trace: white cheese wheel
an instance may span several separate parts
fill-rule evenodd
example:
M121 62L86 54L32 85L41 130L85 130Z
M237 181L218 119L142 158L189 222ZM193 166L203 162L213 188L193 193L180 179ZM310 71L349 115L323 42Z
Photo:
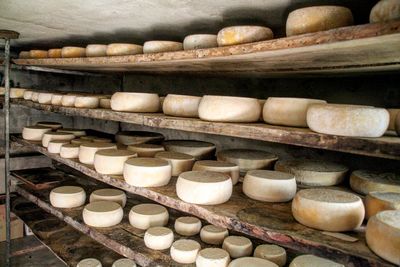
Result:
M241 172L246 172L250 170L259 169L267 169L271 168L273 164L278 158L277 156L268 152L263 151L259 150L245 149L227 149L229 150L224 150L217 152L217 161L224 161L232 163L238 165Z
M68 47L63 47L61 52L62 58L70 58L85 57L86 55L86 49L82 47L78 47L66 46Z
M279 246L275 245L264 244L256 247L253 254L254 257L265 259L270 261L276 264L280 267L281 267L285 266L287 259L287 255L285 249Z
M231 258L237 258L249 256L252 254L253 250L253 246L251 240L245 237L241 236L229 236L224 239L222 246L222 248L228 252Z
M298 192L292 202L292 212L295 219L303 225L321 230L334 232L349 231L353 230L359 227L362 223L365 215L364 206L361 198L354 194L339 190L314 188L316 189L305 189Z
M10 88L10 98L12 99L16 99L23 98L24 96L24 94L27 89L19 88Z
M189 117L198 118L198 109L200 102L202 98L197 96L181 95L172 94L168 94L165 98L162 107L163 113L167 115L179 117Z
M265 259L258 258L254 257L241 257L243 258L236 259L231 262L228 266L229 267L240 267L244 266L253 267L277 267L279 266L274 263Z
M34 92L33 91L31 100L34 102L38 102L38 100L39 92Z
M118 149L107 149L101 150L96 152L94 156L94 167L96 171L101 174L110 175L123 175L124 163L130 158L138 156L136 153L131 151Z
M51 105L61 106L62 104L62 100L63 94L52 94Z
M387 129L389 124L389 114L386 109L367 106L332 104L313 104L308 108L307 115L307 123L310 129L316 132L326 134L346 136L357 137L379 137L383 135Z
M164 147L161 145L152 144L148 144L144 143L146 144L140 144L130 145L126 148L129 150L134 152L138 154L138 157L154 157L158 152L162 152L165 151Z
M191 155L191 156L195 157L196 160L207 159L212 158L214 155L216 147L214 144L208 142L193 140L170 140L162 142L167 151L177 152Z
M76 100L77 95L63 95L61 101L61 105L67 107L74 107L75 103L75 98Z
M47 148L50 141L55 140L65 140L69 141L75 138L76 137L72 134L59 132L47 132L43 134L42 145Z
M184 217L180 217L175 220L174 228L177 233L183 236L192 236L197 235L200 231L202 226L201 222L198 218L191 216L186 216Z
M125 207L126 202L127 198L125 193L121 190L112 188L107 188L105 189L99 189L92 192L89 199L90 202L103 201L110 201L118 203L121 207Z
M134 112L158 112L160 104L159 96L157 94L147 93L120 92L112 94L111 101L111 109L115 111Z
M395 131L396 118L400 111L400 109L387 109L389 113L390 119L388 129L389 130ZM400 4L400 1L399 2Z
M68 140L53 140L48 143L47 149L49 153L58 154L60 153L62 145L68 144L71 142Z
M221 29L218 33L217 38L218 45L221 46L237 45L240 44L256 42L266 40L273 39L273 33L270 28L261 26L232 26Z
M203 242L208 244L215 245L222 245L222 244L224 240L229 234L228 230L225 228L220 227L213 225L206 225L201 229L200 233L200 237Z
M27 91L24 91L24 95L23 96L24 100L31 100L32 98L33 91L29 90L25 90Z
M169 214L167 209L161 205L155 204L151 204L145 203L147 204L141 204L133 206L129 214L129 220L130 224L134 227L142 230L146 230L152 227L161 226L165 226L168 222L169 218Z
M35 125L37 126L25 126L23 129L22 133L22 137L24 140L35 141L40 141L43 139L43 135L47 132L51 132L49 131L53 130L49 127L39 126Z
M102 108L107 109L111 109L111 98L101 98L99 101L99 107Z
M238 97L228 96L224 96L204 95L201 100L198 111L200 119L207 121L226 122L257 122L260 116L261 112L261 108L258 99L254 98Z
M230 261L230 257L228 252L222 249L218 248L207 248L200 250L196 259L196 267L227 267Z
M99 105L99 98L96 96L77 96L75 99L74 106L78 108L97 108Z
M400 210L394 210L396 211L389 210L391 211L384 211L380 212L374 216L369 219L366 229L366 240L367 244L371 250L379 256L388 261L396 265L400 265Z
M41 104L51 104L52 97L52 93L48 93L40 92L38 98L38 102Z
M127 160L124 164L123 172L123 176L126 182L130 185L140 187L159 187L164 186L168 184L171 178L172 169L170 164L165 160L157 158L149 158L142 157L138 158L132 158Z
M330 260L312 255L301 255L293 259L289 266L290 267L308 267L312 266L325 267L345 267L344 265L334 262Z
M117 148L116 144L108 143L103 143L85 142L80 145L79 152L79 157L78 157L80 162L85 164L92 165L94 164L95 155L97 151L109 149L117 149Z
M123 215L123 209L118 203L110 201L96 201L90 203L86 205L82 213L83 221L88 225L94 227L109 227L114 226L118 224L122 221Z
M385 192L395 192L400 193L400 174L394 173L382 173L374 171L362 170L353 171L350 177L350 185L352 189L356 192L361 194L366 195L370 192L374 191Z
M231 178L227 175L220 173L208 171L189 171L180 174L176 183L176 192L178 197L184 201L189 203L207 205L214 205L221 204L229 200L232 194L233 186Z
M145 233L144 238L144 242L146 246L147 247L154 250L164 250L170 248L174 239L173 231L168 228L164 227L156 226L157 227L152 227L148 229Z
M30 58L30 51L21 51L19 54L18 58L21 59L25 59Z
M115 135L115 139L117 143L129 146L129 145L133 145L145 143L149 142L152 143L161 141L165 138L162 134L154 132L140 131L123 131L119 132Z
M188 239L180 239L171 244L170 253L172 259L176 262L183 264L189 264L194 263L196 262L196 258L201 248L200 244L196 241Z
M77 137L81 137L86 135L86 131L81 129L65 128L60 128L62 129L58 129L57 132L71 133L72 134Z
M50 198L50 201L51 205L57 208L73 208L83 206L86 200L86 194L83 188L76 186L60 186L62 187L57 187L51 190L49 200Z
M71 159L78 158L79 156L79 150L80 144L64 144L60 149L60 156L63 158Z
M148 41L144 43L143 48L143 54L154 53L171 52L183 50L183 45L181 42L169 41L161 41L155 40L157 41Z
M48 52L48 57L51 58L61 58L62 56L62 49L49 49Z
M43 58L47 58L48 56L48 51L46 50L31 50L29 52L30 54L29 58L36 59Z
M49 127L53 129L51 130L57 130L61 128L62 128L62 124L57 122L43 121L39 121L41 122L37 122L36 125L40 126Z
M168 161L171 166L172 170L172 176L177 176L184 172L192 170L193 165L196 159L192 156L187 154L177 152L165 151L164 152L160 152L155 155L156 158L164 159L164 160Z
M100 261L94 258L87 258L82 260L75 266L78 267L102 267L102 265Z
M137 267L136 263L132 260L127 258L121 258L123 259L119 259L115 261L114 261L111 267Z
M194 171L211 171L223 173L229 175L232 180L233 185L235 185L238 181L240 176L240 172L239 168L236 164L228 162L211 160L202 160L200 161L196 161L192 169Z
M366 196L365 201L366 219L368 219L373 216L379 212L386 210L400 210L400 193L390 192L371 192Z
M369 19L371 24L372 23L383 22L393 20L400 18L400 1L398 0L380 0L371 10Z
M112 43L107 46L106 55L109 56L118 56L129 55L142 54L143 52L143 46L134 44L124 43Z
M97 44L90 44L88 45L87 45L85 50L86 56L87 57L99 57L106 56L107 45Z
M314 6L302 8L293 11L289 13L286 23L286 35L289 36L298 35L302 34L328 30L341 27L348 26L353 24L353 18L351 10L345 7L339 6L327 6Z
M210 34L192 34L194 35L189 35L184 38L183 44L184 50L202 49L209 48L218 47L217 36L218 35Z

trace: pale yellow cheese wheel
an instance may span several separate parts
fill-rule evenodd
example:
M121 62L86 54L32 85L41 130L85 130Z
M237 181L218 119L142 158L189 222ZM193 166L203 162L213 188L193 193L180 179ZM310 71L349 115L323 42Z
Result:
M62 100L63 94L52 94L51 105L60 106L62 105Z
M79 156L79 150L80 144L64 144L60 149L60 155L62 158L73 159L78 158Z
M174 228L177 233L183 236L192 236L197 235L200 231L202 226L201 222L198 218L191 216L183 216L185 217L180 217L175 220Z
M49 49L48 52L48 57L51 58L61 58L62 56L62 49Z
M31 100L32 98L33 91L29 90L25 90L27 91L24 91L24 95L23 96L24 100ZM1 94L3 93L0 93L0 95ZM1 91L1 87L0 90Z
M162 141L165 138L162 134L154 132L140 131L120 131L122 132L118 132L115 136L115 139L117 143L129 146L129 145L133 145L147 143L154 143Z
M171 178L172 169L170 164L165 160L157 158L149 158L141 157L139 158L131 158L125 161L123 171L123 176L126 182L131 185L139 187L159 187L164 186L168 184Z
M115 111L136 112L143 112L141 113L150 112L158 112L160 104L160 100L158 94L148 93L121 92L117 92L112 95L111 100L111 109Z
M222 245L222 244L224 240L229 234L228 230L225 228L220 227L213 225L206 225L201 229L200 233L200 237L203 242L208 244L215 245Z
M108 143L99 143L89 142L85 142L80 145L79 152L79 157L78 157L80 162L85 164L92 165L94 164L95 155L97 151L109 149L115 149L117 148L116 144Z
M184 172L189 171L191 171L194 163L196 159L192 156L187 154L176 152L166 151L162 151L164 152L159 152L154 156L157 158L163 159L167 161L171 165L172 171L172 176L177 176Z
M137 267L136 263L132 260L127 258L122 258L120 259L119 259L113 262L113 265L110 267Z
M278 160L277 156L268 152L263 151L259 150L247 149L229 149L225 150L217 151L217 161L224 161L228 162L233 163L239 166L241 172L246 172L250 170L259 169L270 169L274 162Z
M271 29L267 27L259 26L232 26L221 29L218 33L217 37L217 41L219 46L225 46L241 44L255 42L272 39L273 37L273 33Z
M71 142L68 140L51 140L53 141L49 141L47 149L49 153L58 154L60 153L62 145L68 144Z
M166 227L155 226L157 227L151 227L145 232L144 239L145 246L153 250L163 250L167 249L171 246L174 239L173 231Z
M33 92L32 95L31 100L34 102L38 102L38 100L39 92Z
M388 129L389 130L395 131L396 130L395 126L396 120L396 118L400 111L400 109L387 109L389 113L390 117L390 119ZM400 0L399 3L400 5Z
M379 212L386 210L400 210L400 193L392 192L371 192L366 196L365 201L365 208L366 212L365 216L367 220L368 219L373 216Z
M196 267L227 267L230 261L230 257L228 252L222 249L218 248L207 248L200 250L196 259Z
M134 44L124 43L112 43L107 46L107 48L106 52L107 56L118 56L129 55L142 54L143 52L143 46Z
M134 227L142 230L146 230L152 227L161 226L165 226L168 222L169 218L169 214L167 209L161 205L155 204L151 204L147 203L145 204L141 204L133 206L129 214L129 220L130 224Z
M375 171L361 170L353 171L350 177L350 185L353 190L358 193L365 195L369 193L374 191L385 192L395 192L400 193L400 175L396 173L384 173Z
M30 57L30 51L20 51L18 58L23 59L31 58Z
M75 103L75 98L76 100L77 95L63 95L61 101L62 106L69 107L74 107Z
M87 45L85 50L86 56L87 57L99 57L106 56L107 45L97 44L90 44L88 45Z
M104 189L99 189L92 192L89 199L90 202L103 201L110 201L118 203L121 207L125 207L126 202L127 198L125 192L121 190L112 188L106 188Z
M161 145L152 144L148 144L144 143L145 144L138 144L130 145L126 148L129 150L137 153L138 155L138 157L153 157L159 152L165 151L164 147Z
M238 180L239 180L240 174L239 166L233 163L221 161L209 160L202 160L200 161L196 161L192 169L194 171L209 171L220 172L229 175L232 180L233 185L237 184Z
M274 263L265 259L258 258L254 257L242 257L232 261L228 266L229 267L240 267L244 266L253 267L277 267L279 266Z
M12 99L16 99L23 98L24 94L27 89L21 88L10 88L10 98Z
M380 0L371 10L369 19L371 23L383 22L400 18L400 1L398 0Z
M324 267L345 267L344 265L334 262L330 260L312 255L301 255L293 259L289 266L290 267L309 267L313 266Z
M38 102L41 104L51 104L52 97L52 93L50 93L40 92L38 98Z
M281 267L285 266L287 259L287 255L285 249L279 246L275 245L264 244L256 247L253 254L254 257L265 259L270 261Z
M217 39L217 35L211 34L192 34L194 35L189 35L184 38L183 44L184 50L202 49L209 48L217 47L218 45Z
M251 240L245 237L241 236L229 236L224 239L222 246L222 248L228 252L231 258L237 258L249 256L252 254L253 250L253 246Z
M61 132L70 133L77 137L81 137L86 135L86 131L81 129L65 128L60 128L62 129L58 129L57 132Z
M183 50L183 45L181 42L169 41L162 41L156 40L154 41L148 41L144 43L143 48L143 53L145 54L152 53L171 52Z
M167 115L179 117L191 117L198 118L198 109L200 102L202 98L197 96L184 95L168 94L165 98L162 107L163 113Z
M134 152L126 150L114 149L106 149L102 150L96 152L94 156L94 167L96 171L101 174L110 175L123 175L124 163L129 159L138 155Z
M79 263L75 266L78 267L102 267L102 265L100 261L94 258L87 258L77 262Z
M102 108L107 109L111 109L111 98L101 98L99 101L99 107Z
M41 122L37 122L36 125L41 126L52 128L52 130L57 130L62 128L62 124L57 122L43 121L39 121Z
M215 152L216 147L213 143L201 141L193 140L168 140L163 142L163 145L167 151L177 152L192 155L196 160L209 159L213 157Z
M78 186L60 186L62 187L57 187L51 190L49 198L50 200L51 205L57 208L73 208L82 206L85 203L86 199L86 194L83 188L82 188Z
M94 227L110 227L114 226L118 224L122 221L123 215L123 209L118 203L110 201L96 201L90 203L86 205L82 213L83 221L88 225Z
M99 98L96 96L78 96L75 98L74 105L75 107L80 108L89 108L93 109L98 107L99 105Z
M59 132L47 132L43 134L42 143L43 146L47 148L50 141L55 140L65 140L70 141L76 137L72 134Z
M78 47L66 46L68 47L63 47L61 52L62 56L62 58L72 58L85 57L86 55L86 49L82 47Z
M41 141L45 133L50 131L53 130L49 127L39 126L35 125L37 126L25 126L23 129L22 133L22 137L24 140L35 141Z
M188 239L180 239L171 244L170 253L172 259L176 262L183 264L191 264L196 262L196 258L201 248L200 244L197 241Z
M43 58L47 58L48 56L48 51L46 50L30 50L30 54L29 58L36 59Z

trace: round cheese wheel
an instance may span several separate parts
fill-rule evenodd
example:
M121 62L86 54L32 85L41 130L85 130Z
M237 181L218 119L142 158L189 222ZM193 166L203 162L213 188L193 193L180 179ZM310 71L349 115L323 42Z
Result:
M51 205L57 208L73 208L83 206L86 200L86 194L83 188L76 186L60 186L62 187L57 187L51 190L49 200L50 198L50 201Z
M162 134L154 132L140 131L121 131L123 132L119 132L115 135L115 139L117 143L129 146L129 145L133 145L145 143L149 142L152 143L158 142L163 140L165 138Z
M99 57L106 56L107 45L97 44L90 44L88 45L87 45L85 50L86 56L87 57Z
M132 226L139 229L146 230L152 227L161 226L165 226L168 222L169 218L169 214L166 208L160 205L156 204L149 204L141 204L133 206L129 214L129 221Z
M38 102L38 100L39 92L34 92L33 91L31 100L34 102Z
M372 23L383 22L400 18L400 1L398 0L380 0L371 10L369 19L371 24Z
M82 47L76 47L68 46L62 48L61 54L63 58L70 58L85 57L86 53L86 49Z
M94 227L109 227L114 226L118 224L122 221L123 215L123 209L118 203L110 201L97 201L87 204L85 207L82 214L83 220L87 225Z
M221 204L229 200L232 194L233 186L231 178L227 175L220 173L208 171L189 171L180 174L176 183L176 192L178 197L184 201L189 203L207 205L214 205Z
M243 258L236 259L231 262L228 266L229 267L240 267L244 266L259 267L277 267L279 266L274 263L265 259L258 258L254 257L241 257Z
M53 140L49 142L48 145L47 149L49 153L59 154L62 146L65 144L69 144L71 142L68 140Z
M29 58L35 59L42 58L47 58L48 56L48 51L46 50L30 50L30 54Z
M368 219L373 216L379 212L386 210L400 210L400 193L390 192L370 192L367 196L365 200L366 219Z
M286 23L286 35L289 36L298 35L302 34L328 30L341 27L348 26L353 24L353 18L351 10L345 7L339 6L327 6L314 6L302 8L293 11L289 13Z
M132 158L127 160L124 164L123 172L123 176L126 182L132 186L143 187L159 187L164 186L168 184L171 178L172 169L170 164L165 160L157 158L146 158L143 157L139 158Z
M24 94L27 89L21 88L11 88L10 91L10 98L13 99L19 98L23 98Z
M173 116L182 117L191 117L198 118L198 108L202 97L185 95L168 94L165 99L163 103L162 108L164 114Z
M193 156L196 160L207 159L212 158L214 155L216 147L214 144L208 142L193 140L170 140L162 142L167 151L177 152L187 154Z
M50 93L46 93L40 92L38 98L38 102L41 104L51 104L52 94Z
M147 247L154 250L164 250L170 248L174 239L173 231L169 229L169 228L157 226L158 227L152 227L148 229L145 233L144 238L144 242L146 246Z
M228 252L222 249L218 248L207 248L200 250L196 259L196 267L227 267L230 261L230 257Z
M114 262L111 267L137 267L136 263L132 260L127 258L121 258L123 259L119 259L115 261Z
M308 107L312 104L323 104L327 102L323 100L314 99L298 98L274 97L269 97L266 101L263 107L263 118L266 123L280 125L298 127L307 127L307 121L306 119Z
M183 45L184 50L202 49L209 48L218 47L217 36L218 35L210 34L192 34L194 35L189 35L184 38Z
M81 137L86 135L86 131L81 129L65 128L60 128L62 129L58 129L57 132L71 133L72 134L77 137Z
M87 258L85 259L84 259L79 262L78 263L76 267L102 267L102 265L100 261L94 258Z
M252 254L253 250L253 246L251 240L245 237L241 236L229 236L224 239L223 243L222 248L228 252L231 258L238 258L242 257L249 256Z
M30 57L30 51L21 51L19 54L18 58L23 59L31 58Z
M240 44L256 42L265 40L269 40L273 38L273 33L271 29L267 27L259 26L232 26L221 29L218 33L217 38L218 45L221 46L237 45Z
M189 264L194 263L196 262L196 258L201 248L200 244L196 241L188 239L181 239L172 243L172 245L170 249L170 254L172 259L176 262L183 264Z
M92 141L85 140L78 138L80 139L75 139L71 140L71 144L75 144L80 145L84 143L89 143Z
M195 171L211 171L223 173L229 175L232 180L233 185L234 185L238 182L240 175L239 168L236 164L228 162L219 161L211 160L203 160L199 161L196 161L194 165L192 170Z
M294 258L292 262L290 263L289 267L308 267L312 266L325 267L344 267L344 265L334 262L330 260L312 255L302 255L295 258Z
M365 215L364 206L361 198L354 194L339 190L314 188L316 189L305 189L298 192L292 202L292 212L295 219L302 224L312 228L327 231L337 232L353 230L361 225Z
M229 233L227 229L213 225L206 225L201 229L200 233L200 237L203 242L208 244L215 245L221 245L226 237L230 234Z
M77 95L63 95L61 101L62 106L69 107L74 107L75 103L75 98L76 100Z
M158 112L160 104L159 96L157 94L147 93L120 92L112 94L111 101L111 109L115 111L136 112Z
M49 127L53 130L57 130L61 128L62 128L62 124L57 122L43 121L39 121L41 122L37 122L36 125L40 126Z
M389 124L389 114L386 109L367 106L332 104L313 104L308 108L307 115L307 123L310 129L316 132L326 134L357 137L379 137L383 135L387 129Z
M99 189L92 192L89 199L90 202L103 201L110 201L118 203L121 207L125 207L126 202L127 198L125 193L124 192L124 191L112 188L108 188L104 189Z
M61 58L62 56L62 49L49 49L48 52L48 57L51 58Z
M258 121L261 112L261 108L259 103L256 98L237 97L229 96L222 96L206 95L202 97L198 110L200 119L208 121L225 122L254 122Z
M143 46L134 44L122 43L112 43L107 46L106 55L109 56L118 56L129 55L142 54L143 52Z
M256 247L253 254L254 257L265 259L270 261L281 267L285 266L287 259L287 255L285 249L279 246L275 245L273 245L263 244Z
M372 191L387 192L395 192L400 193L400 175L396 173L382 173L374 171L362 170L353 171L350 177L350 185L353 190L358 193L365 195Z
M153 157L159 152L165 151L164 147L160 145L152 144L136 144L134 145L130 145L126 148L129 150L134 152L138 154L138 157Z
M192 236L197 235L200 231L202 226L201 222L198 218L190 216L186 216L184 217L180 217L175 220L174 228L177 233L183 236Z
M164 159L164 160L168 161L171 166L172 170L172 176L177 176L184 172L192 170L193 165L196 159L192 156L187 154L177 152L163 151L165 152L160 152L155 155L156 158Z
M101 98L99 101L99 107L102 108L107 109L111 109L111 98Z
M158 41L148 41L144 43L143 48L143 52L144 54L153 53L170 52L183 50L183 45L181 42L167 41L160 41L156 40Z
M308 186L331 186L339 184L343 181L349 169L345 166L340 164L335 163L326 161L308 160L279 160L275 165L275 170L290 173L294 175L298 184Z
M32 98L33 91L29 90L25 90L27 91L24 91L24 95L23 96L24 100L31 100Z
M134 152L126 150L114 149L106 149L102 150L96 152L94 156L94 166L97 173L108 175L123 175L124 163L130 158L135 157L138 155Z
M62 145L59 152L61 157L64 158L71 159L78 158L79 156L79 150L80 144L66 144Z
M59 132L47 132L43 134L42 145L47 148L50 141L55 140L65 140L69 141L75 138L76 137L72 134Z
M85 142L80 145L79 152L79 157L78 157L80 162L85 164L92 165L94 164L95 155L97 151L109 149L115 149L118 147L114 144L110 143L103 143Z
M78 108L97 108L99 105L99 98L96 96L77 96L75 99L74 106Z
M367 244L371 250L379 256L388 261L396 265L400 265L400 210L394 210L396 211L389 210L391 211L384 211L380 212L374 216L369 219L366 229L366 240Z
M400 111L400 109L387 109L389 113L390 119L388 129L389 130L395 131L396 129L395 124L396 126L396 118ZM400 4L400 1L399 2Z
M61 106L62 104L62 100L63 94L52 94L51 105Z
M22 133L22 137L24 140L35 141L40 141L43 139L43 135L47 132L48 132L52 131L50 127L38 126L25 126L23 129Z
M224 161L232 163L238 165L241 172L246 172L250 170L259 169L267 169L271 168L274 162L278 160L278 157L273 154L263 151L259 150L245 149L227 149L229 150L224 150L217 152L217 161Z

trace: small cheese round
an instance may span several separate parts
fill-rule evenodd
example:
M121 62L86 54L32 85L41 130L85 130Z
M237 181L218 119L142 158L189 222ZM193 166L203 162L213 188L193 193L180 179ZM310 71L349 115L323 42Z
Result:
M240 267L244 266L259 267L277 267L279 266L274 263L265 259L258 258L254 257L242 257L232 261L228 266L229 267Z
M207 248L200 250L196 259L196 267L227 267L230 261L230 257L228 252L222 249L218 248Z
M100 261L94 258L87 258L77 262L79 263L75 266L78 267L102 267L102 265Z
M50 141L55 140L65 140L69 141L75 138L76 137L72 134L59 132L47 132L43 134L42 145L47 148Z
M374 191L385 192L395 192L400 193L400 175L396 173L382 173L374 171L362 170L353 171L350 177L350 185L352 189L356 192L361 194L366 195L370 192Z
M90 202L103 201L110 201L118 203L121 207L125 207L126 202L127 198L125 193L124 192L124 191L112 188L108 188L104 189L99 189L92 192L89 199Z
M196 160L207 159L212 158L214 155L216 147L214 144L208 142L193 140L170 140L162 142L167 151L177 152L187 154L193 156Z
M183 44L184 50L202 49L209 48L218 47L217 36L218 35L210 34L192 34L194 35L189 35L184 38Z
M101 98L99 101L99 107L102 108L107 109L111 109L111 98Z
M145 233L144 238L144 242L146 246L147 247L154 250L164 250L170 248L174 239L174 235L172 231L169 228L157 226L156 227L152 227L148 229Z
M29 50L30 54L29 58L36 59L43 58L47 58L48 56L48 51L46 50Z
M183 236L192 236L197 235L200 231L202 226L201 222L198 218L191 216L186 216L184 217L180 217L175 220L174 228L177 233Z
M140 131L123 131L119 132L115 135L115 139L117 143L129 146L129 145L133 145L145 143L149 142L152 143L161 141L165 138L162 134L154 132Z
M106 56L107 45L99 44L89 44L88 46L87 44L85 51L86 57L99 57Z
M141 204L133 206L129 214L129 220L130 224L134 227L142 230L146 230L152 227L161 226L165 226L168 222L169 218L169 214L167 209L161 205L155 204L151 204L145 203L147 204Z
M138 155L134 152L126 150L114 149L106 149L102 150L96 152L94 156L94 166L97 173L108 175L123 175L124 163L130 158L135 157Z
M312 266L325 267L345 267L344 265L334 262L330 260L312 255L301 255L293 259L289 266L290 267L308 267Z
M51 153L55 154L59 154L62 146L66 144L68 144L71 142L68 140L54 140L50 141L47 147L48 152Z
M127 258L121 258L123 259L119 259L115 261L114 261L111 267L137 267L136 263L132 260Z
M62 129L58 129L57 132L71 133L72 134L77 137L81 137L86 135L86 131L81 129L65 128L60 128Z
M355 137L379 137L383 135L387 129L389 124L389 114L386 109L367 106L348 105L336 104L313 104L308 108L307 115L307 123L310 129L316 132L325 134L346 136Z
M61 52L62 58L72 58L85 57L86 55L86 49L82 47L78 47L66 46L68 47L63 47Z
M233 186L231 178L227 175L220 173L208 171L189 171L180 174L176 183L176 192L178 197L184 201L189 203L207 205L214 205L221 204L229 200L232 194Z
M172 94L168 94L165 99L162 106L163 113L167 115L179 117L189 117L198 118L198 109L200 102L202 98L197 96L181 95Z
M369 19L370 23L384 22L397 19L400 18L400 1L398 0L380 0L371 10Z
M160 104L160 102L158 94L148 93L121 92L117 92L112 95L111 100L111 109L115 111L134 112L158 112Z
M107 56L118 56L129 55L142 54L143 52L143 46L134 44L124 43L112 43L107 46L106 53Z
M263 151L259 150L245 149L227 149L229 150L224 150L217 152L217 161L224 161L232 163L238 165L241 172L246 172L250 170L259 169L267 169L271 168L273 164L278 158L277 156L268 152Z
M171 178L172 168L168 161L162 159L156 158L149 158L142 157L138 158L132 158L127 160L124 164L123 172L123 176L126 182L130 185L140 187L159 187L164 186L168 184Z
M259 26L232 26L221 29L218 33L217 38L218 45L221 46L237 45L240 44L256 42L265 40L269 40L273 38L273 33L271 29L267 27Z
M87 225L94 227L109 227L114 226L118 224L122 221L123 215L123 209L118 203L110 201L97 201L87 204L85 207L82 214L83 220Z
M80 145L79 152L79 157L78 157L80 162L85 164L92 165L94 164L95 155L97 151L109 149L117 149L117 148L116 144L108 143L101 143L85 142Z
M31 100L32 98L33 91L29 90L25 90L27 91L24 91L24 95L23 96L24 100Z
M52 94L53 93L48 93L40 92L38 98L38 102L41 104L51 104Z
M158 41L148 41L144 43L143 48L143 53L145 54L152 53L171 52L183 50L183 45L181 42L167 41L160 41L156 40Z
M302 34L328 30L341 27L353 25L353 18L351 10L346 7L338 6L327 6L314 6L297 9L289 13L286 23L286 35L289 36L298 35Z
M172 259L176 262L183 264L189 264L194 263L196 262L196 258L201 248L200 244L196 241L188 239L180 239L171 244L170 253Z
M177 152L163 151L165 152L160 152L155 155L156 158L164 159L164 160L168 161L171 166L172 170L172 176L177 176L184 172L192 170L193 165L196 159L192 156L187 154Z
M61 106L62 104L62 100L63 94L52 94L51 105Z
M62 56L62 49L49 49L48 52L48 57L51 58L61 58Z
M64 158L71 159L78 158L79 156L79 150L80 144L66 144L62 145L59 152L61 157Z
M31 100L34 102L38 102L38 100L39 92L33 92L32 95Z
M213 225L206 225L201 229L200 233L200 237L203 242L208 244L215 245L221 245L226 237L230 234L229 233L227 229Z
M229 175L232 180L233 185L234 185L238 182L240 175L239 166L233 163L220 161L210 160L203 160L199 161L196 161L192 169L194 171L211 171L223 173Z
M147 143L142 144L129 145L127 148L127 149L134 152L138 154L138 157L154 157L158 152L162 152L165 151L164 147L161 145L151 144L145 144Z
M354 194L344 191L329 189L322 189L316 188L314 189L305 189L298 192L292 202L292 212L295 219L302 224L315 229L334 232L349 231L353 230L361 225L365 215L364 206L361 198Z
M396 118L399 113L400 113L400 109L387 109L389 113L390 119L389 123L388 130L394 131L397 129L395 128L396 122ZM400 1L399 2L400 4Z
M366 219L368 219L373 216L379 212L386 210L400 210L400 193L390 192L370 192L367 196L365 200Z
M22 133L22 137L24 140L35 141L40 141L43 139L43 135L47 132L51 132L49 131L53 130L49 127L39 126L35 125L37 126L25 126L23 129Z
M51 205L57 208L73 208L83 206L86 200L86 194L83 188L76 186L60 186L62 187L57 187L50 191L50 197L49 197Z
M41 122L37 122L36 125L40 126L49 127L53 129L51 130L57 130L62 128L62 124L57 122L43 121L39 121Z
M263 244L256 247L253 254L254 257L265 259L270 261L276 264L280 267L281 267L285 266L287 259L287 255L285 249L279 246L275 245L273 245Z
M198 111L200 119L207 121L226 122L257 122L260 116L261 110L260 104L256 98L238 97L228 96L224 96L204 95L201 100Z
M231 258L238 258L242 257L249 256L252 254L253 250L253 246L251 240L245 237L241 236L229 236L224 239L222 247L224 249L228 252Z
M99 105L99 98L96 96L77 96L75 99L74 106L78 108L97 108Z
M69 107L74 107L75 103L75 98L76 100L77 95L63 95L61 101L62 106Z
M10 91L10 98L12 99L16 99L23 98L24 94L27 89L21 88L11 88Z
M30 51L20 51L18 58L21 59L25 59L30 58Z

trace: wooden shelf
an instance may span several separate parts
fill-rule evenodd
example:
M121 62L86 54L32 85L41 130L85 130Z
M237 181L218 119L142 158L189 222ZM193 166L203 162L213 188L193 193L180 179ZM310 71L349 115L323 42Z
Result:
M360 240L353 243L328 236L320 231L309 228L296 222L292 216L290 203L265 203L252 200L248 198L242 193L240 184L235 186L233 195L229 201L220 205L208 206L191 204L184 202L177 197L175 189L176 177L167 186L155 188L141 188L128 185L121 177L113 177L99 174L92 168L73 160L63 159L59 155L48 153L46 149L37 144L31 143L16 137L12 137L13 140L29 147L51 158L95 179L134 194L139 195L174 209L192 214L209 222L262 240L280 245L302 253L310 253L333 259L344 264L353 264L353 266L393 266L378 257L366 246L364 233L350 233Z

